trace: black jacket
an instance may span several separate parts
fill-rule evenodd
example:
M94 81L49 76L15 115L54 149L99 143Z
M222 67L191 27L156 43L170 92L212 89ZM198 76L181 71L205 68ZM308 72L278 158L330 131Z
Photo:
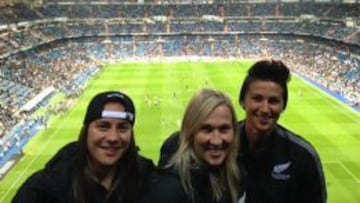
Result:
M325 203L327 200L327 195L324 175L319 156L313 147L305 140L279 125L276 128L269 143L268 147L261 151L254 153L249 152L248 142L244 126L244 122L239 122L240 128L240 141L239 164L245 165L246 193L246 203L302 203L306 202L317 203ZM164 143L161 147L159 165L164 166L178 147L178 132L171 135Z
M302 203L306 202L317 203L325 203L327 198L324 175L320 159L317 153L310 143L286 129L278 125L271 136L268 144L264 149L251 153L249 149L248 140L242 122L240 131L241 141L240 161L244 164L247 170L247 203Z
M139 203L231 203L230 193L224 195L224 197L219 201L215 201L211 198L213 194L211 190L209 175L210 171L204 167L200 167L195 169L191 169L191 181L193 188L193 200L189 195L185 193L181 183L180 178L177 172L171 168L160 168L154 172L149 180L143 197ZM240 192L242 195L243 193L241 190Z
M64 147L46 164L45 168L36 172L27 179L19 189L11 203L74 203L72 181L73 174L76 164L76 155L78 151L77 143L70 143ZM91 179L89 179L86 185L88 191L92 191L87 194L88 199L91 199L87 203L107 203L124 202L129 203L126 201L126 194L124 194L121 182L117 188L111 193L110 197L106 197L107 191L100 185ZM153 163L151 160L138 156L138 164L141 176L140 178L144 180L148 178L154 167ZM127 169L121 168L122 171L128 171Z

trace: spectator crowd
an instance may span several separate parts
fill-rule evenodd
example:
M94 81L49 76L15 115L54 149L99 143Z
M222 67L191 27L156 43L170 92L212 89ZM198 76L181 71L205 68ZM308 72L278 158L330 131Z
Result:
M47 118L32 118L32 113L46 103L39 104L30 111L21 111L24 105L46 88L53 87L56 92L61 92L70 97L80 94L88 78L96 74L104 61L126 59L137 57L161 57L194 55L223 57L248 58L274 57L283 59L289 62L293 71L310 79L346 99L352 105L360 108L360 28L355 26L348 26L347 18L359 19L359 4L299 3L195 4L171 4L167 5L149 4L123 4L119 1L112 1L113 5L103 4L77 4L81 1L73 1L74 5L58 4L61 0L47 0L42 7L30 7L23 4L0 7L0 118L0 162L9 149L25 136L18 132L13 137L15 127L20 124L30 131L32 125L38 121L45 122ZM306 13L309 18L302 18ZM67 110L56 107L60 111ZM53 113L54 109L48 109Z

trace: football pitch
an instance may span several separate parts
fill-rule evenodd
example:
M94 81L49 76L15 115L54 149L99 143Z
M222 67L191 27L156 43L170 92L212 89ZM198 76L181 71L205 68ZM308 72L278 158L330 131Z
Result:
M25 145L24 155L0 183L0 203L9 203L17 189L30 174L39 169L54 155L58 149L68 142L76 140L80 129L88 102L98 92L106 90L120 90L126 92L134 101L136 108L135 135L141 154L152 159L157 163L160 146L165 138L173 132L178 130L184 110L193 93L204 87L211 87L225 91L232 98L239 120L244 118L244 114L238 103L239 89L248 68L252 64L251 60L226 62L197 62L157 63L129 63L108 65L94 78L89 81L83 94L66 113L52 118L47 130L41 130ZM304 137L314 145L322 159L326 179L329 203L360 203L360 114L314 86L293 75L289 85L289 98L287 110L283 114L279 122L288 128Z

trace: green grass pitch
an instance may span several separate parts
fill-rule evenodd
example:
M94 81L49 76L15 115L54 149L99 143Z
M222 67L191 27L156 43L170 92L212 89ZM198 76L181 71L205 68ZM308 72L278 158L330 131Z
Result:
M184 110L193 93L203 87L213 87L227 92L232 99L237 111L238 119L245 117L237 101L241 83L248 68L252 63L248 61L239 61L237 62L210 62L147 63L107 65L100 74L90 81L83 94L76 102L72 108L62 116L52 118L49 128L45 131L40 131L24 148L25 156L17 163L0 183L0 202L9 203L17 189L30 174L42 167L59 148L69 141L76 140L81 126L86 107L91 97L101 90L121 90L127 92L134 100L136 107L135 135L142 154L153 159L156 164L159 154L159 149L162 142L168 135L179 128L179 124ZM316 148L322 160L326 178L329 203L360 203L360 117L359 113L342 104L317 88L298 78L292 77L289 87L290 91L288 107L279 122L309 140ZM148 98L152 103L145 102Z

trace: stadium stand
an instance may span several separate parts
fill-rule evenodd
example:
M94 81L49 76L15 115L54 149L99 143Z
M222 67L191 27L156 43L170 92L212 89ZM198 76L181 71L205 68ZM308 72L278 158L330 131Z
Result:
M65 110L58 107L49 107L47 101L58 91L71 98L80 94L89 78L93 77L101 68L102 62L141 57L184 56L191 55L244 58L274 57L282 58L291 63L292 71L317 85L356 109L360 110L360 12L360 4L355 1L318 2L314 0L308 2L254 1L213 1L206 3L194 1L144 1L137 3L133 1L127 2L123 0L94 1L74 0L43 0L41 4L26 3L18 4L8 1L0 5L0 118L0 177L4 175L16 157L21 154L21 148L40 127L46 125L49 116L33 117L33 113L42 106L48 106L49 115L53 112ZM52 90L38 100L33 100L50 88ZM26 108L31 104L31 109Z

